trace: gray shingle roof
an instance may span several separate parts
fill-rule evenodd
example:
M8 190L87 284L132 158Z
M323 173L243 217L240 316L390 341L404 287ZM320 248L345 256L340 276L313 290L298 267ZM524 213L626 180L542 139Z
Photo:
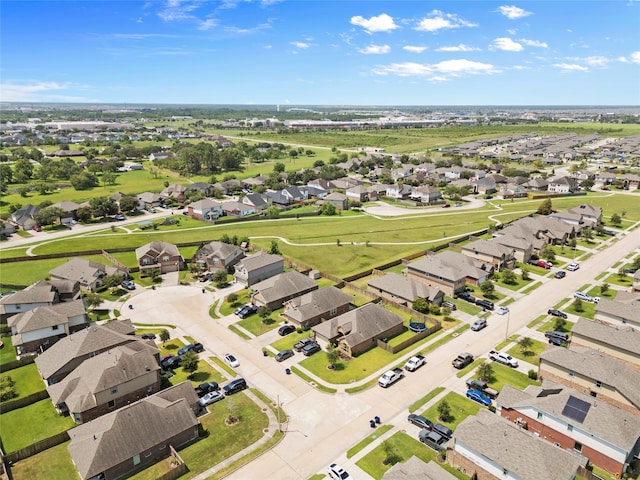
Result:
M459 425L454 434L455 443L454 449L460 452L460 446L464 446L508 471L522 480L539 480L543 479L566 480L572 480L583 460L579 456L566 451L521 429L511 422L485 410L480 410L477 416L469 416Z
M633 300L625 302L603 298L599 301L596 307L596 314L600 313L607 314L623 318L636 323L640 323L640 296L637 296L637 300Z
M296 271L288 271L271 277L255 284L252 288L265 303L270 303L274 301L295 295L295 294L318 286L316 282L308 276Z
M440 291L437 287L431 287L419 281L411 279L402 275L395 273L390 273L381 276L377 276L368 282L369 286L379 289L402 299L412 302L419 298L423 298L433 300Z
M405 463L397 463L383 475L382 480L456 480L455 476L445 470L433 461L427 463L415 456L411 456Z
M50 275L57 278L66 279L79 282L84 285L91 284L97 279L106 275L110 275L118 273L125 276L129 273L126 270L111 266L106 265L81 258L74 258L51 270Z
M54 326L67 324L70 318L85 314L85 307L81 299L76 301L56 304L49 306L38 307L32 310L12 316L8 318L8 326L15 327L18 334L24 333ZM62 331L57 333L63 333Z
M594 340L605 345L609 345L613 348L627 351L640 356L640 331L630 327L621 327L611 326L589 320L585 318L580 318L571 330L574 337L577 335Z
M541 386L529 386L523 392L509 385L505 385L501 391L498 403L508 408L518 410L519 407L531 407L547 416L551 416L560 420L564 423L573 425L574 429L579 429L584 431L588 434L602 439L611 444L628 451L632 450L640 435L640 418L622 409L579 392L573 389L547 381ZM582 423L578 423L573 419L563 415L564 408L570 396L575 397L591 405Z
M44 285L34 284L22 290L20 290L10 295L3 296L0 300L0 304L11 305L37 303L53 303L57 298L57 294L55 288L51 285Z
M283 257L279 255L268 254L264 252L259 252L257 254L245 257L236 268L242 268L248 272L265 266L284 261Z
M341 290L333 286L329 286L305 294L288 301L285 312L287 316L299 322L303 322L309 318L313 318L326 313L332 309L350 303L353 299L352 295L347 295Z

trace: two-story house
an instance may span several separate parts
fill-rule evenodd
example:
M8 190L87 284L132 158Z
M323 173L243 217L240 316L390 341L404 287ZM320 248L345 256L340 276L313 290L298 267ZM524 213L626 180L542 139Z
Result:
M154 241L137 248L135 252L141 275L148 275L151 270L157 269L160 273L164 273L181 270L184 263L183 259L176 245L160 241Z
M312 279L308 276L296 271L292 270L272 276L253 285L252 303L257 306L265 306L272 310L282 307L284 303L294 298L318 289L319 285Z
M512 269L515 265L515 253L513 249L502 244L494 239L488 240L479 239L462 246L461 251L462 254L478 260L484 263L491 264L497 271L505 268Z
M571 347L584 347L600 351L612 357L627 363L635 367L640 370L640 330L634 328L630 326L615 326L606 324L596 321L592 321L585 318L579 318L572 328L571 334Z
M429 286L424 283L406 276L394 273L389 273L384 275L376 276L369 281L367 285L367 290L372 293L378 296L399 304L412 308L414 300L421 298L432 304L440 305L444 298L444 294L437 286Z
M333 286L318 289L292 299L284 303L284 311L282 315L286 320L297 327L300 327L306 330L324 321L345 313L350 310L353 297L345 293L341 290Z
M189 204L187 207L188 214L193 218L206 221L213 221L218 219L223 213L222 203L205 198Z
M107 265L82 258L76 257L69 260L63 264L53 269L49 273L51 279L67 280L79 283L80 287L84 290L92 291L103 284L104 277L112 275L119 275L124 279L129 277L129 271L125 266Z
M283 272L284 270L284 258L279 255L274 255L263 252L259 252L244 258L235 265L235 270L234 277L237 282L249 287L261 281Z
M234 245L218 241L212 241L199 248L194 256L194 261L200 269L206 270L210 272L215 272L219 270L228 270L240 261L244 257L244 253L242 249Z

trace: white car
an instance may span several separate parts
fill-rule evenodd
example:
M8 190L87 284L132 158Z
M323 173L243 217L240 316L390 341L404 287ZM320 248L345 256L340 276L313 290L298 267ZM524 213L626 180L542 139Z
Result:
M573 297L589 302L598 303L600 299L599 297L593 297L585 293L581 292L575 292Z
M571 263L567 266L567 270L572 272L578 270L580 267L578 263L574 262L572 263Z
M199 399L199 404L204 407L205 406L214 403L223 399L224 398L224 394L220 390L216 390L205 394L202 398Z
M336 480L353 480L353 477L350 476L349 473L337 464L333 463L328 468L328 474L331 479Z
M499 315L504 315L508 313L509 311L510 310L506 307L499 307L496 312Z
M225 354L224 356L224 360L230 367L234 368L239 367L240 363L239 362L234 355L230 354Z

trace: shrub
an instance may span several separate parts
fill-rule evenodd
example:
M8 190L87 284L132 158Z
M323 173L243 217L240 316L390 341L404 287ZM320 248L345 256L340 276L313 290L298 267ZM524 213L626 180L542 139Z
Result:
M528 377L533 380L537 380L538 375L536 371L534 369L530 369L528 372Z

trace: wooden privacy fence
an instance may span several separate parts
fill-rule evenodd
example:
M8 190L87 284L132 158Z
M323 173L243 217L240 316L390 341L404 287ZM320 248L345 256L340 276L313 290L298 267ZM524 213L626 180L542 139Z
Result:
M17 451L4 455L5 462L10 464L37 454L45 450L70 440L69 434L65 431L37 442Z

